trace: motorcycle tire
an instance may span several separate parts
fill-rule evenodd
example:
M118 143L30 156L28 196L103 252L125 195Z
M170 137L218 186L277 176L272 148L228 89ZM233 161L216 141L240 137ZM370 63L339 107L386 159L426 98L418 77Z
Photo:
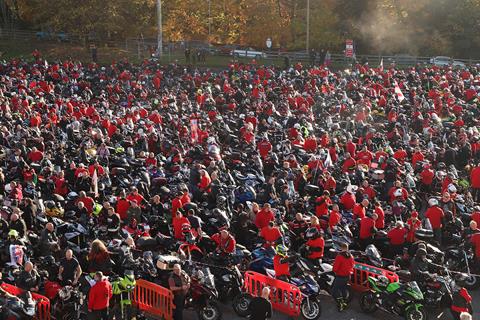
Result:
M322 312L322 308L319 300L315 298L311 299L303 299L302 304L301 302L300 310L303 318L307 320L315 320L320 318Z
M427 318L427 314L424 308L423 307L419 307L417 310L415 307L411 307L411 308L405 311L405 315L404 316L405 320L426 320Z
M233 309L238 316L243 317L247 317L249 314L249 306L251 299L252 301L252 296L246 293L241 293L234 297L232 304Z
M360 306L361 310L365 313L371 313L375 312L378 308L376 304L376 299L373 293L372 292L368 292L364 294L363 294L360 299Z
M217 303L212 301L208 301L206 305L197 312L199 320L220 320L222 316L220 309Z
M480 277L472 275L469 275L465 281L465 287L470 290L474 290L480 287Z

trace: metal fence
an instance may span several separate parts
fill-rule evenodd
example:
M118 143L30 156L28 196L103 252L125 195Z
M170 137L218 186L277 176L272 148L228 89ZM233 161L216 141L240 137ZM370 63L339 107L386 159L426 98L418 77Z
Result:
M155 53L157 45L156 39L139 37L140 38L129 38L122 41L103 40L92 38L82 38L61 32L37 31L0 28L0 40L8 40L29 41L33 40L53 42L68 42L86 44L94 42L99 46L104 46L120 48L127 51L141 59L150 57ZM421 64L429 64L431 58L427 57L403 55L356 55L356 60L347 57L343 54L331 53L331 64L334 66L348 66L356 61L364 63L367 62L373 67L380 65L381 61L387 66L392 63L403 66ZM164 42L163 49L164 57L169 61L175 60L183 56L183 51L186 46L206 51L210 55L218 55L229 56L224 52L222 53L221 47L209 44L199 41L181 41L177 42ZM311 60L309 54L304 51L288 52L271 50L269 51L263 51L267 56L261 59L266 63L280 63L287 55L292 63L299 62L308 64ZM453 59L455 60L470 65L480 64L480 60L470 59ZM316 56L316 63L322 57Z

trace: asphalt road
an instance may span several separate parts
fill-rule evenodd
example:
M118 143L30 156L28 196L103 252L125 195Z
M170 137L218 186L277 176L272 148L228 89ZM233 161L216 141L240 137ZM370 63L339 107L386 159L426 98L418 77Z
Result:
M401 318L381 311L377 311L372 314L363 314L359 306L358 295L356 295L348 309L341 313L337 311L334 301L330 296L324 295L322 301L322 315L320 319L351 320L358 320L387 319L392 320ZM241 318L236 315L231 306L230 302L226 304L221 304L221 308L223 313L222 318L224 320L240 320L246 318ZM450 311L446 309L442 312L434 311L429 312L428 320L450 320L452 319ZM472 292L473 304L474 312L473 319L480 319L480 289ZM184 315L184 320L197 320L197 317L195 313L187 310ZM285 320L292 319L281 313L274 311L272 319Z

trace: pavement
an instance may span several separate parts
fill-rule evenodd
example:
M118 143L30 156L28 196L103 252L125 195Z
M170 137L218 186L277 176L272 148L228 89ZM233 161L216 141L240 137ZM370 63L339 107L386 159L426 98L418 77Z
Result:
M358 298L360 296L356 294L348 309L343 312L339 313L332 298L326 295L321 297L322 305L322 314L320 319L351 320L361 320L386 319L393 320L402 318L379 310L372 314L365 314L360 310ZM220 304L223 320L237 320L246 319L237 316L233 310L230 302L224 304ZM428 320L451 320L452 318L450 311L446 309L442 312L431 310L429 311ZM473 299L473 308L474 310L473 319L480 319L480 289L478 289L470 293ZM281 313L275 311L271 319L280 320L290 320L291 318ZM184 320L198 320L197 315L191 311L185 311L184 316Z

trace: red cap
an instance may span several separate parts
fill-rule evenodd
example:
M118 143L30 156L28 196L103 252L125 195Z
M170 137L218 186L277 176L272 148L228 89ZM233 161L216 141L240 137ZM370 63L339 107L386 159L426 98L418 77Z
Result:
M413 218L418 218L418 214L419 215L417 211L412 211L411 216Z

